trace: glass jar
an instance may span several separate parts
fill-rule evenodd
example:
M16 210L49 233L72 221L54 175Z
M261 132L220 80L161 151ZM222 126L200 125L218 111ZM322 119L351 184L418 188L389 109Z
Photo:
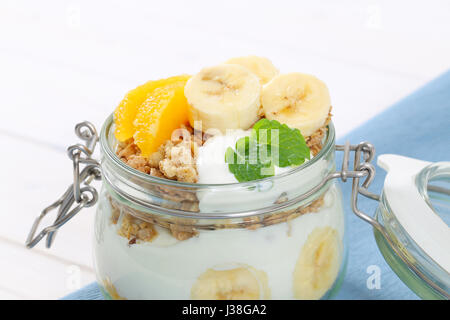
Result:
M351 207L354 213L373 227L377 244L387 262L405 284L422 298L450 299L450 230L439 211L448 212L450 171L450 162L432 163L395 155L384 154L378 157L378 164L388 172L381 195L370 192L368 188L375 176L375 168L371 163L374 157L374 147L369 143L335 145L334 126L330 123L320 152L305 164L273 177L244 183L207 185L184 183L152 176L129 167L116 156L113 117L109 116L103 127L100 140L92 123L84 122L75 126L75 133L86 143L69 146L68 154L73 163L74 182L58 200L43 210L34 223L25 244L30 249L46 236L46 247L51 247L57 230L81 210L99 201L95 222L95 266L98 282L105 297L111 299L322 299L332 297L337 291L344 276L346 263L345 220L340 189L335 181L352 179ZM373 218L357 208L359 195L378 201L379 205ZM52 211L57 211L55 222L36 233L42 219ZM97 141L101 144L101 163L91 158ZM335 170L335 151L343 151L342 168ZM104 182L100 196L90 183L100 178ZM354 158L350 168L350 156L353 152Z
M328 298L336 292L344 274L346 258L345 221L340 188L333 179L323 180L335 171L335 133L331 123L322 149L315 157L301 166L274 177L243 183L208 185L184 183L148 175L126 165L116 155L113 118L106 121L100 136L103 184L95 221L95 268L98 281L106 298L119 299L311 299Z

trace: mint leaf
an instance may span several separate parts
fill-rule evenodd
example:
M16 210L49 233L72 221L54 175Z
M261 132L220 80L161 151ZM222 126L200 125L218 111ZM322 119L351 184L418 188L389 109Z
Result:
M226 150L225 160L228 164L230 172L234 174L236 178L239 182L243 182L261 179L265 177L274 175L274 168L270 163L266 164L260 163L256 163L254 164L250 163L249 158L241 155L237 153L230 147Z
M270 145L272 160L278 167L284 167L303 164L306 159L310 159L310 150L307 145L304 138L298 129L293 128L289 128L286 124L282 124L275 120L262 119L255 124L253 128L259 145L261 146L265 144Z
M238 182L251 181L274 175L274 166L284 167L303 164L306 159L310 159L310 151L301 132L297 129L290 128L286 125L282 124L275 120L261 119L254 126L250 135L239 139L236 143L235 150L228 148L225 156L225 160L229 165L230 172L234 174Z

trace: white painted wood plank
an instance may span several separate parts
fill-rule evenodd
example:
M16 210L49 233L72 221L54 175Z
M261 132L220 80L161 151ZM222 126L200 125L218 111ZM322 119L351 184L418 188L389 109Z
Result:
M296 70L316 74L328 84L332 93L336 126L340 136L447 68L449 64L450 42L441 40L449 38L449 23L445 13L450 6L449 2L431 1L425 11L418 2L407 2L409 16L405 18L403 5L389 5L384 1L348 3L339 5L329 1L312 4L308 2L279 2L276 7L261 1L257 7L249 2L233 1L224 3L190 2L147 4L132 2L108 3L107 13L103 2L70 2L52 1L33 3L16 1L2 5L0 22L6 26L0 29L2 40L0 58L0 86L4 89L0 128L9 132L39 139L61 147L71 142L73 124L83 119L89 119L99 126L128 90L147 80L184 72L193 73L205 65L218 63L231 56L254 53L268 56L285 72ZM373 7L381 9L380 28L367 26L367 11ZM420 24L413 21L420 16Z
M0 288L0 300L20 300L25 299L25 297L21 295L10 291L3 288Z
M77 139L73 130L75 124L84 120L88 120L94 123L99 131L104 120L114 110L114 106L120 101L129 86L124 85L119 88L112 82L107 79L73 69L63 67L24 57L14 58L0 54L0 69L10 77L0 77L0 85L5 93L5 100L0 109L0 116L3 120L0 125L0 129L13 134L17 136L39 141L44 141L58 148L62 151Z
M0 135L2 149L8 152L0 158L0 166L5 169L0 171L0 191L2 202L2 207L0 211L0 239L6 238L23 247L27 236L27 235L35 218L39 215L42 209L56 200L62 194L72 181L72 165L66 154L22 140ZM56 237L54 244L50 250L46 249L44 245L44 240L33 250L57 257L91 268L92 264L92 245L95 208L86 208L61 228ZM56 212L43 221L43 227L53 222Z
M193 58L202 52L209 56L215 51L233 47L229 42L239 38L252 48L277 46L295 48L293 56L303 53L339 60L343 63L365 65L384 70L419 76L433 76L449 66L450 43L444 40L450 37L448 17L450 10L450 2L443 0L427 1L426 7L422 1L390 1L386 0L354 1L277 1L276 5L270 1L246 2L231 0L226 2L194 1L169 1L153 3L137 1L118 2L64 1L53 0L34 3L23 1L5 2L2 6L2 22L15 28L4 28L2 32L8 47L22 50L84 68L92 67L97 71L114 75L128 75L127 79L134 79L133 74L125 71L138 71L137 66L147 65L144 57L165 61L171 61L178 67L177 59ZM115 61L119 62L115 69L107 68ZM171 70L171 66L164 66L165 70ZM128 65L120 63L123 58Z
M62 262L40 254L34 251L30 251L20 246L2 241L0 243L0 275L0 283L6 298L43 299L57 299L93 281L95 277L92 271L74 264ZM9 296L5 295L10 291Z

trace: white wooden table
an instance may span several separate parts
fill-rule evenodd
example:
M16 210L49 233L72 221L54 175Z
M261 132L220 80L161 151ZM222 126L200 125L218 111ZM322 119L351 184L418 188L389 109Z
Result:
M215 64L234 56L253 54L269 57L282 72L297 71L312 73L328 83L332 97L335 124L339 136L344 134L450 67L450 1L435 1L261 1L71 1L51 0L41 1L3 0L0 4L0 86L1 93L0 122L1 157L0 190L2 205L0 212L0 298L58 298L94 280L91 241L95 208L85 210L61 229L51 250L45 249L42 244L30 251L24 248L24 241L33 220L42 208L57 198L71 181L71 164L65 155L65 148L76 141L73 131L74 124L83 120L89 120L99 127L128 90L148 80L183 73L194 73L204 66Z

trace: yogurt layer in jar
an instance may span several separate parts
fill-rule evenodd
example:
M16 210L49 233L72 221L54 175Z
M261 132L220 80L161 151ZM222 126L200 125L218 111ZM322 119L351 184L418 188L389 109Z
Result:
M330 123L324 147L317 155L303 165L276 176L255 182L218 185L184 184L136 172L118 161L110 150L103 160L108 183L104 183L96 218L95 239L95 264L98 279L107 298L148 299L314 299L328 297L342 276L345 263L345 232L344 214L339 186L332 180L323 189L304 200L295 203L295 198L309 191L334 169L334 130ZM254 214L250 212L266 211L272 206L276 208L266 213ZM236 212L247 212L241 217L233 217ZM181 211L179 216L172 216L177 210ZM200 211L202 207L215 211ZM206 199L206 204L202 206L202 199ZM112 169L120 163L121 168Z

